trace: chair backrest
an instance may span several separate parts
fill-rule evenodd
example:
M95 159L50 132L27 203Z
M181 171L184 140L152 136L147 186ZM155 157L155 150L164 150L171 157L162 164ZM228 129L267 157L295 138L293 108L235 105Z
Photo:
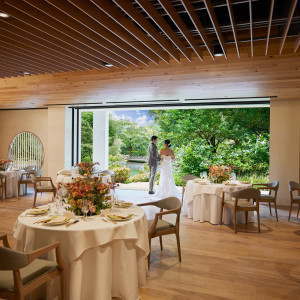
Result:
M186 183L187 181L199 178L199 177L193 175L187 174L188 175L184 175L182 179L182 183Z
M57 175L71 175L72 173L72 171L71 170L63 169L59 171L58 170Z
M34 174L34 175L38 177L41 176L42 176L42 169L39 169L35 171Z
M0 180L4 179L8 176L5 174L0 173Z
M157 201L156 206L160 208L168 210L175 209L181 209L181 204L180 200L176 197L170 197Z
M279 187L279 181L273 181L269 183L268 186L268 187L272 187L275 188L276 191L278 191Z
M29 259L28 254L13 250L12 249L0 246L0 270L17 270L22 268L28 265L29 263Z
M245 189L239 190L232 193L232 197L240 199L258 199L260 196L260 191L257 189L251 188L247 188Z
M28 166L23 169L27 172L28 172L32 171L36 168L33 166Z
M292 192L294 188L295 189L300 189L300 184L296 182L292 181L290 181L289 184L289 191Z

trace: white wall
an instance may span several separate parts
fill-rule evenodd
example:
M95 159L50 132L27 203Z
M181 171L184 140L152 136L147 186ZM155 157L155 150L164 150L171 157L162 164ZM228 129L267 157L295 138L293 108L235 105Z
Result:
M42 143L44 148L44 163L42 167L44 175L48 175L48 109L37 109L35 110L0 110L0 158L7 158L9 146L13 138L19 133L25 131L29 131L33 133L38 136Z
M282 100L271 100L270 111L270 180L279 180L278 204L283 205L290 205L290 198L288 188L288 182L292 180L298 182L299 182L300 168L300 100Z

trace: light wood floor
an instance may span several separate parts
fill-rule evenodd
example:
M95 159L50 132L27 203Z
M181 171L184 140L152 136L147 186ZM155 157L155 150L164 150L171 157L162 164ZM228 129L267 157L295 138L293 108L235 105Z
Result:
M233 233L232 227L213 225L206 223L194 222L182 215L181 220L181 231L182 263L178 262L175 236L164 237L164 251L160 251L158 240L153 240L150 271L146 289L140 289L141 300L154 299L168 299L172 300L191 299L300 299L300 218L296 220L296 205L291 222L287 221L288 209L284 208L279 209L279 222L269 215L268 207L261 206L261 234L257 233L256 224L241 225L237 234ZM0 235L5 234L9 235L9 242L14 246L13 228L17 215L32 205L33 195L29 194L18 200L17 198L5 199L4 203L0 202ZM48 196L44 195L37 200L39 204L45 203Z

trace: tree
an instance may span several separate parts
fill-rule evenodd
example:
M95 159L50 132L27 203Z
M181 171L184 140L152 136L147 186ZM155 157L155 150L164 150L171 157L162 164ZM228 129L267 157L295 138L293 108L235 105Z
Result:
M84 161L92 161L93 159L93 112L83 112L81 115L81 160Z

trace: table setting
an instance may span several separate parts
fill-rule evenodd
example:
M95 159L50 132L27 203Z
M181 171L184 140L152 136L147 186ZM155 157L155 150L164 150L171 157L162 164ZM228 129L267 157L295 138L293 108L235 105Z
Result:
M220 220L220 208L223 191L228 192L232 192L247 188L252 187L251 182L247 181L240 181L236 179L236 175L233 173L231 168L227 166L215 166L215 165L210 168L209 177L206 172L200 173L200 178L188 181L186 185L183 202L182 213L194 221L209 222L212 224L219 224ZM230 210L225 209L224 212L223 219L225 224L231 224L233 221L233 216ZM244 214L238 212L237 221L241 223L245 222ZM249 212L249 221L254 222L254 216L253 212Z

